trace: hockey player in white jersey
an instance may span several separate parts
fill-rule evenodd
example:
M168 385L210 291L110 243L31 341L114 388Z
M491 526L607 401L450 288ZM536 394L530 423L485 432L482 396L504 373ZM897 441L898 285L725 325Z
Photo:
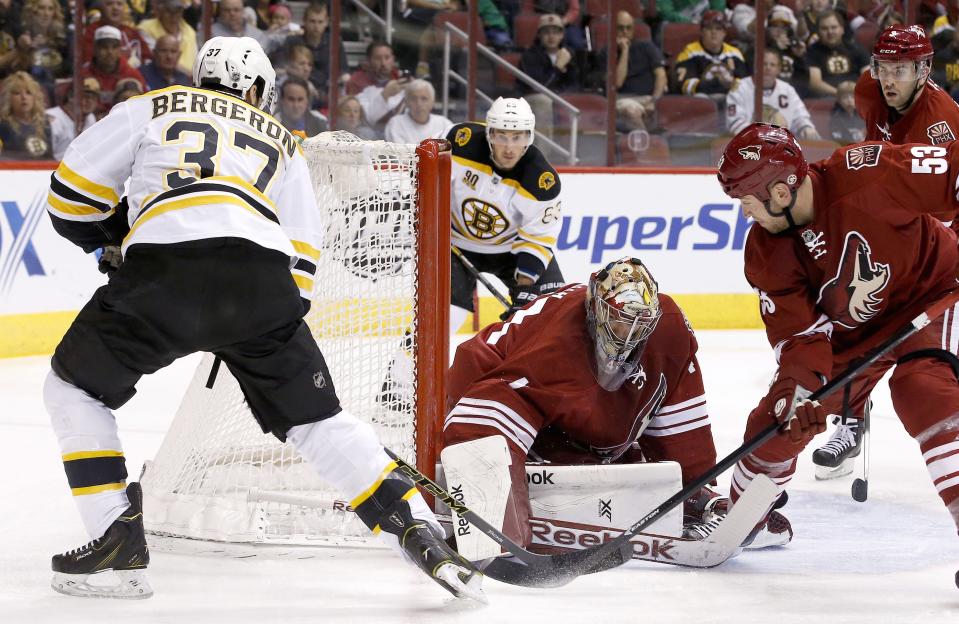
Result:
M368 527L454 595L483 599L480 574L443 541L440 527L418 491L389 458L369 427L340 406L327 365L302 317L308 309L323 231L305 161L293 136L270 115L275 99L275 72L259 44L254 39L217 37L205 43L193 70L194 88L177 86L148 93L114 107L110 114L72 143L51 180L47 208L57 232L88 251L119 244L124 260L79 314L56 349L42 393L60 446L67 479L92 542L53 558L53 589L70 595L145 598L153 594L144 572L150 559L143 529L140 486L129 482L113 412L133 396L138 379L198 350L218 354L237 380L262 431L290 441L323 479L349 497L357 515ZM115 583L88 577L107 570ZM128 198L119 199L128 178Z
M538 296L557 289L565 283L553 252L562 222L559 176L537 147L533 146L535 118L527 102L521 98L498 98L489 109L485 124L463 123L454 126L446 136L452 144L451 215L453 243L479 271L496 275L508 287L512 306L502 316L503 320ZM454 257L452 261L452 296L451 327L458 328L473 309L472 296L477 279Z

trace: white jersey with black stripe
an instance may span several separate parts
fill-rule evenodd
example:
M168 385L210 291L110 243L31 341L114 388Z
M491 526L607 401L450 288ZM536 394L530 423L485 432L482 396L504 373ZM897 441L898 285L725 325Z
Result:
M240 237L295 258L293 275L305 298L313 293L313 277L324 230L315 199L306 162L293 135L274 118L240 99L203 89L176 86L138 96L113 108L108 116L80 135L70 146L52 179L47 208L55 220L92 224L112 216L128 179L129 229L122 241L124 253L130 246L143 243L164 244L223 237Z

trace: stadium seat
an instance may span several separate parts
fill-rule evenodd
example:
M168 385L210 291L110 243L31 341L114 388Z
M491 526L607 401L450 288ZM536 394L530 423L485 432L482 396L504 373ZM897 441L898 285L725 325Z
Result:
M879 33L880 29L879 25L872 21L866 21L861 24L859 28L855 30L854 35L855 40L867 53L871 53L876 38Z
M665 23L663 26L663 34L662 47L663 53L669 63L673 64L675 58L688 43L695 41L699 38L699 24L673 23Z
M656 111L659 124L670 133L700 133L717 134L720 128L717 107L713 100L707 98L681 95L665 95L656 102Z
M835 150L841 147L839 143L829 140L800 140L799 142L805 157L808 162L813 162L829 158Z
M605 18L597 19L592 21L589 26L594 50L600 50L606 48L609 28L608 27L609 22ZM636 40L640 40L651 41L651 29L646 23L640 20L636 20L634 35Z
M517 90L517 80L516 76L497 65L494 71L495 79L495 84L497 91L505 97L515 97ZM503 59L507 61L516 67L519 67L521 53L517 52L506 52L501 55Z
M625 134L618 134L616 144L617 166L667 166L671 165L668 143L663 137L655 135L648 135L648 142L643 146L630 146L629 136ZM633 149L636 147L644 147L644 149Z
M539 18L540 16L536 14L518 14L514 20L514 41L517 47L525 49L531 47L536 40Z
M836 99L832 97L826 98L809 98L804 100L813 122L821 137L830 137L829 127L831 112L835 105Z
M469 14L465 11L452 11L450 12L438 12L433 19L433 24L437 29L442 37L445 32L445 28L444 24L448 22L452 24L464 32L468 34ZM451 37L453 47L465 47L465 41L458 36ZM484 35L482 24L478 24L478 30L479 34L478 43L486 44L485 33Z
M612 0L612 11L614 16L619 10L625 10L635 17L641 17L644 13L643 2L640 0ZM607 15L607 0L585 0L585 11L582 10L583 5L581 3L581 11L596 18Z
M578 126L579 132L605 132L607 128L607 98L601 95L589 93L567 93L560 96L565 100L580 110L580 116ZM560 105L554 105L555 128L571 129L572 114Z
M535 4L534 0L520 0L520 5L519 14L535 14Z
M732 137L728 135L722 135L724 136L719 136L713 139L710 144L710 156L711 162L718 164L719 160L721 157L726 146Z

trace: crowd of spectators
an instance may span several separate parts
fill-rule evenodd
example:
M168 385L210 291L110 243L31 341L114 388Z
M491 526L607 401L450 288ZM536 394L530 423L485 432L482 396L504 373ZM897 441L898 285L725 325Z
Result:
M616 133L629 141L617 142L619 162L646 164L639 152L654 143L673 145L674 137L695 135L707 142L691 143L708 155L708 140L736 132L754 116L753 54L757 27L755 0L614 0L615 15L603 15L607 3L588 0L476 0L485 43L542 86L563 98L589 96L576 102L586 115L584 102L606 102L607 76L615 88ZM78 60L83 87L79 113L73 101L74 23L72 0L0 0L0 158L32 159L59 158L70 139L123 100L151 90L190 83L190 72L202 38L201 0L93 0L86 8ZM268 0L220 0L215 3L212 36L250 36L261 43L277 67L278 119L304 138L332 127L349 130L363 137L409 142L443 135L454 121L438 114L436 93L442 84L442 22L465 9L467 0L409 0L393 2L395 31L390 45L375 24L344 2L343 38L365 54L348 57L343 41L337 42L341 72L331 76L330 10L325 4ZM789 127L805 141L857 142L864 129L853 104L853 86L860 73L868 70L871 43L880 29L903 21L902 0L761 0L766 6L762 119ZM547 148L569 144L569 117L540 87L498 72L486 60L479 65L479 88L492 97L524 95L533 109ZM959 32L956 28L956 7L941 0L922 0L917 16L935 43L932 79L959 98ZM712 116L691 129L690 116L675 112L693 101L701 117L705 100L714 105ZM580 121L581 132L599 134L605 129L605 113L602 126ZM339 92L336 111L329 110L328 96L331 80ZM362 0L370 9L382 13L386 5L378 0ZM607 63L606 37L613 37L614 60ZM461 70L465 59L461 53L453 58ZM449 116L460 122L464 106Z

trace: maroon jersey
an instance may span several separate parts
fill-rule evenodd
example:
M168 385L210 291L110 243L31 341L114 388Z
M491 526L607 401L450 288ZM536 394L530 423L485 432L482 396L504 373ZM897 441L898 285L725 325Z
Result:
M750 228L745 249L745 271L748 282L759 292L762 317L781 370L795 366L827 375L831 374L834 354L842 363L862 354L955 287L959 261L956 234L939 221L957 210L956 177L959 170L959 144L953 142L943 146L866 143L838 149L830 159L810 165L809 175L813 186L815 218L810 224L774 236L757 225Z
M887 141L898 144L917 143L936 145L955 140L959 131L959 105L942 89L930 79L907 113L902 115L890 108L886 103L878 81L865 72L860 76L855 89L855 106L866 125L866 141Z
M592 373L593 344L588 334L585 306L586 286L575 283L535 301L506 322L491 325L458 347L451 371L449 387L449 408L444 429L444 443L448 445L494 435L504 436L511 453L513 486L507 511L506 534L529 544L529 505L524 466L528 456L560 463L595 463L649 460L673 460L681 464L684 482L714 466L716 456L697 357L697 342L682 311L667 295L659 294L662 315L642 354L640 369L618 390L610 393L599 386Z

